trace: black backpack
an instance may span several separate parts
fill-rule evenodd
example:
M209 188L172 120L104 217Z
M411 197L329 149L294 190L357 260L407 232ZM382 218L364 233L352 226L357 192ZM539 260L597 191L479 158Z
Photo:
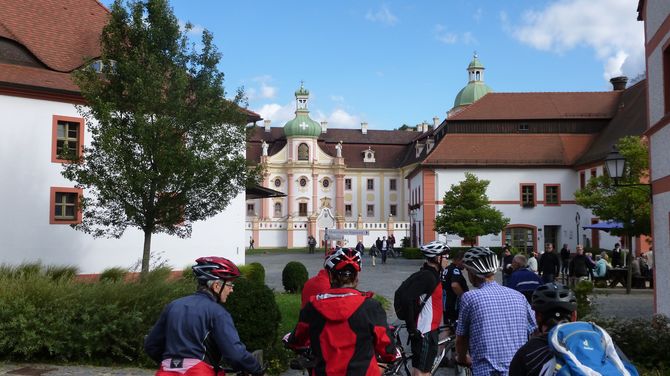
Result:
M410 295L409 286L424 273L428 273L433 278L434 276L430 271L422 269L412 274L404 281L400 285L395 292L394 297L394 309L398 319L406 321L413 318L408 317L409 312L408 308L412 305L415 307L414 312L419 313L439 283L439 278L436 278L436 283L430 291L424 292L426 296L419 304L417 297Z

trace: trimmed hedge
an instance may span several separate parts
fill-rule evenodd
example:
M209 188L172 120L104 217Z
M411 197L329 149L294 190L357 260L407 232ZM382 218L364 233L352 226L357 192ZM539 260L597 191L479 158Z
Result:
M282 283L286 292L293 293L302 291L303 286L308 279L308 272L306 268L302 263L296 261L292 261L287 263L282 272Z
M253 281L260 284L265 284L265 270L262 264L258 263L259 262L255 262L247 265L243 265L239 267L240 271L244 277L248 280Z
M0 271L0 360L28 362L71 362L102 365L127 365L155 367L154 363L143 352L143 339L167 303L177 298L191 294L195 291L195 282L191 279L168 280L169 270L161 269L152 272L143 280L112 283L82 283L62 277L55 279L45 273L43 266L15 268L3 266ZM263 349L267 360L272 360L273 354L277 355L277 330L281 317L272 291L267 286L239 279L226 307L233 316L241 338L250 350Z
M670 374L670 357L667 356L670 352L670 321L667 316L659 315L655 315L651 320L639 319L628 320L624 319L597 319L596 323L605 329L612 337L615 342L629 359L638 366L640 366L651 374L656 374L665 375Z

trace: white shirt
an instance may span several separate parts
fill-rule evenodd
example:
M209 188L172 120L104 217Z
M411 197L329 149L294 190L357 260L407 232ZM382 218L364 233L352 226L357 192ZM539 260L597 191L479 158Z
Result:
M527 264L528 269L532 271L533 272L537 273L538 269L538 263L536 258L534 257L532 257L528 259Z

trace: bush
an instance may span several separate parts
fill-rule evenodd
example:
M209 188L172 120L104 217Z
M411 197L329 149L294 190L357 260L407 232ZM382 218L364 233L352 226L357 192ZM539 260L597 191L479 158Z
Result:
M295 261L290 261L284 268L282 272L282 283L286 292L293 293L300 292L304 284L308 279L308 273L306 267L302 263Z
M670 351L670 322L667 317L660 315L655 315L651 320L635 319L631 320L621 319L611 319L597 320L596 323L605 329L612 337L615 342L627 357L638 366L648 370L650 374L667 374L670 370L670 357L667 355Z
M262 349L266 354L278 338L278 329L281 315L272 290L264 284L260 284L244 279L238 279L235 283L234 291L225 304L226 308L231 314L242 341L250 351Z
M409 259L419 259L423 258L423 254L421 252L419 248L403 248L401 251L404 258Z
M265 284L265 270L263 266L259 262L255 262L247 265L242 266L240 269L245 278L256 283Z
M593 285L590 281L584 280L576 284L576 285L573 289L577 302L577 316L579 320L590 315L594 313L594 308L588 296L593 292Z
M99 280L102 282L108 282L113 283L120 282L124 281L125 277L128 273L128 271L121 267L115 267L109 268L104 270L100 275Z
M401 241L401 247L404 248L410 248L411 246L411 242L410 238L406 236L407 237L403 237Z
M45 270L45 275L49 277L55 281L72 281L79 272L79 268L75 266L55 266L51 265L53 266L48 266Z

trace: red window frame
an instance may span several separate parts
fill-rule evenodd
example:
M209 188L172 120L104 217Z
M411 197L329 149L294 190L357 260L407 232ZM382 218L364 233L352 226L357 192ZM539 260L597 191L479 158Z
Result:
M561 204L561 191L560 184L544 184L544 205L547 206L560 206ZM555 203L549 203L547 199L547 189L550 187L556 187L557 189L556 196L557 194L557 199Z
M537 195L536 184L534 183L521 183L519 188L520 192L520 205L523 207L535 207L537 204ZM524 195L525 197L526 193L524 193L524 188L526 188L527 187L532 188L532 203L529 203L524 200Z
M50 205L49 224L80 224L82 221L82 214L81 207L80 203L83 196L83 189L79 188L69 187L50 187ZM56 205L56 193L74 193L77 195L76 200L75 214L75 219L56 219L55 207Z
M580 189L584 189L586 184L585 173L585 171L580 171L579 175L579 179Z
M62 121L65 122L80 123L77 131L78 155L80 157L83 151L84 139L84 133L85 123L83 118L63 116L59 115L52 115L52 137L51 160L52 163L73 163L73 160L59 158L57 152L58 130L58 123Z

